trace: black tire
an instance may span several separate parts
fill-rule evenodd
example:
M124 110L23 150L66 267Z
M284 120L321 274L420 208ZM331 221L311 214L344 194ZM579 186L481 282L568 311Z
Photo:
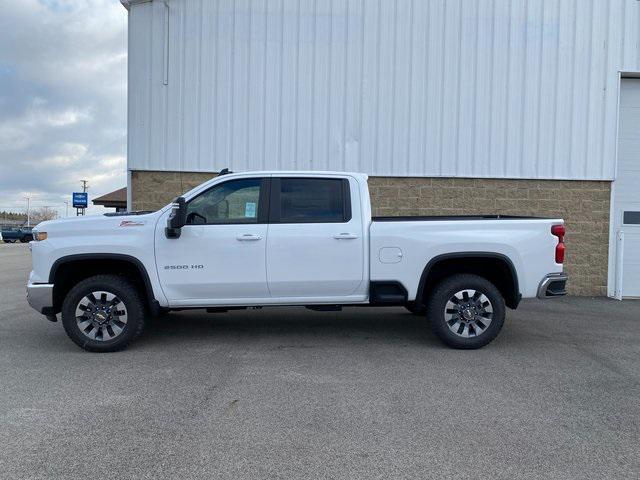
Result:
M429 298L427 310L427 316L431 321L431 327L436 336L447 345L453 348L464 349L475 349L483 347L496 338L503 326L505 318L505 306L503 297L495 285L483 277L469 274L458 274L445 279L435 287ZM474 301L468 294L462 294L466 290L472 290L485 296L491 304L481 307L485 302L481 302L481 296ZM451 312L445 310L449 301L460 292L462 300L455 299L459 302ZM471 319L465 320L463 312L473 316L476 308L482 310ZM490 323L485 326L486 319L490 319ZM471 306L471 310L466 309L467 304ZM465 327L467 321L471 323ZM493 312L485 311L489 309ZM448 320L450 314L452 318ZM482 326L486 327L483 331Z
M71 289L64 300L62 307L62 322L68 336L80 347L90 352L112 352L124 349L133 341L139 337L144 330L146 312L145 303L138 288L126 278L116 275L97 275L86 279L80 282ZM125 307L127 316L126 323L119 334L109 340L91 339L81 329L76 318L76 309L81 301L93 292L98 291L108 292L118 298Z
M426 312L426 306L422 305L411 304L409 305L405 305L405 308L414 315L419 316L425 316Z

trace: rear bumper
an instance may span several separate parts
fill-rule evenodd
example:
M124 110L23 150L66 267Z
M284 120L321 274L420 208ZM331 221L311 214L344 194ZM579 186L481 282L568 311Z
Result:
M553 273L545 276L540 283L538 288L537 297L540 299L546 299L558 297L566 295L566 283L569 277L564 273Z
M37 284L29 283L27 286L27 300L30 306L42 314L50 314L53 306L53 284Z

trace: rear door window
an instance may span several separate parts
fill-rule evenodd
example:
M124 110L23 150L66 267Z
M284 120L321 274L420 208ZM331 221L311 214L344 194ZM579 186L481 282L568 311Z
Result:
M270 222L275 223L337 223L348 222L351 217L349 186L348 180L344 179L324 178L275 178L272 182L272 208Z

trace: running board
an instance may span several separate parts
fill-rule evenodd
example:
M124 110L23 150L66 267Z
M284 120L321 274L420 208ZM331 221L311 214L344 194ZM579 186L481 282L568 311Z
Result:
M304 308L314 311L326 312L329 311L342 311L342 306L340 305L309 305Z

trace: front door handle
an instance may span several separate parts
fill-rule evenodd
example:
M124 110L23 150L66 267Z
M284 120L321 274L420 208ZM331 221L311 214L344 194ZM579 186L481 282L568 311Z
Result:
M349 233L342 233L334 235L334 238L339 240L344 239L357 239L358 237L358 235L357 234Z
M262 239L262 236L255 234L244 234L236 237L238 241L258 241Z

